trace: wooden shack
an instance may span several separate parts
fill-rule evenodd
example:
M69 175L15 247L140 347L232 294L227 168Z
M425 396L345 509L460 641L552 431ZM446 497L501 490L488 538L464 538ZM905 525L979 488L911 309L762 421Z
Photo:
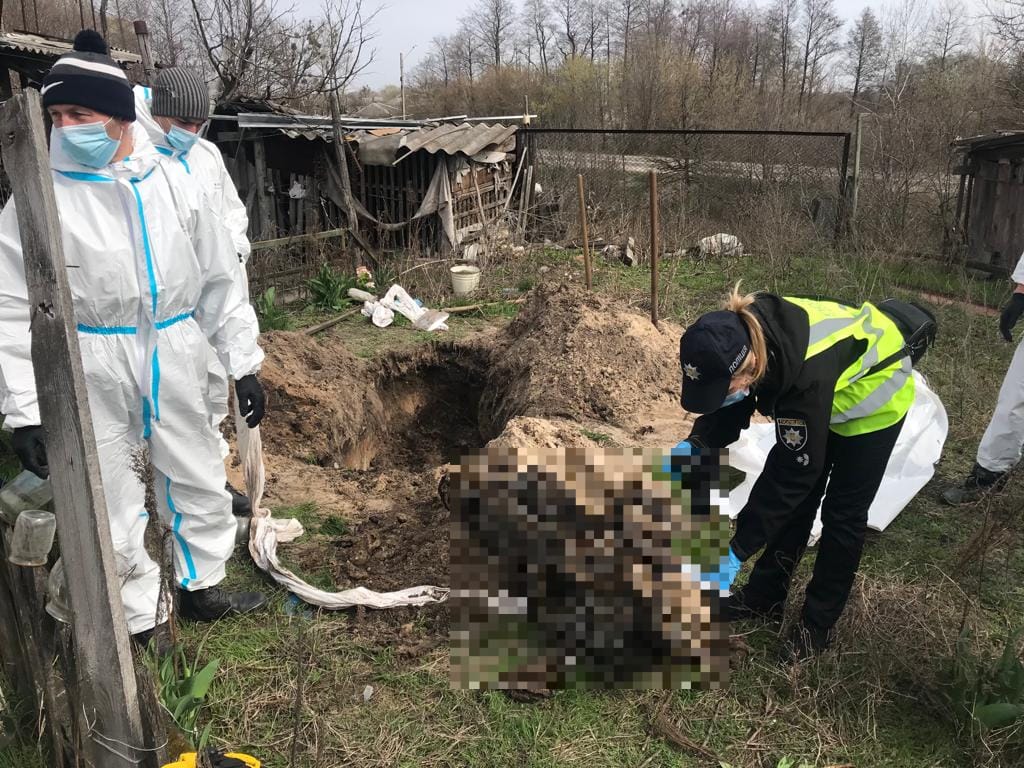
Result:
M982 136L958 139L952 145L960 157L959 165L953 170L960 175L955 217L948 246L951 255L962 257L967 266L996 274L1006 274L1012 271L1024 250L1024 131L1004 131Z
M417 248L426 252L450 252L473 240L490 217L507 204L511 192L517 126L488 123L377 120L345 116L341 120L351 187L362 226L382 248ZM256 240L314 233L344 225L331 119L298 114L268 102L242 101L218 106L207 137L221 148L250 216L250 238Z
M409 250L422 256L465 255L488 227L496 227L513 198L517 126L490 122L394 120L343 116L340 120L350 187L362 234L372 248ZM243 100L218 106L206 137L219 146L249 214L250 240L274 243L273 251L259 242L251 273L254 293L273 286L283 292L299 285L325 260L324 253L299 252L285 253L276 243L285 238L312 234L319 250L339 251L323 245L323 238L348 238L333 123L329 117L299 114L270 102Z

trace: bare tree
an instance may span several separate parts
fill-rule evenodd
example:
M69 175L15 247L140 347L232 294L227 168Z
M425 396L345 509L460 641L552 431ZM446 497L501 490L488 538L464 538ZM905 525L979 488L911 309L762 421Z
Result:
M362 0L327 0L319 18L298 21L275 0L192 0L194 26L203 50L218 83L218 99L227 99L240 94L268 98L299 100L342 90L373 61L373 53L367 47L374 36L370 26L378 11L364 12Z
M549 61L548 56L554 34L552 26L551 10L546 0L527 0L523 21L536 46L541 71L547 76L549 73Z
M967 41L968 25L964 5L957 0L943 0L942 4L932 11L926 35L929 52L939 63L940 71L945 71L948 60L964 47Z
M769 34L775 38L774 44L780 73L780 114L784 109L789 83L798 11L798 0L775 0L769 11L767 23Z
M471 10L471 17L479 35L490 55L491 61L496 68L501 66L504 52L509 40L515 20L515 8L510 0L478 0L477 5Z
M555 9L555 14L560 23L560 29L561 39L559 43L559 47L564 59L575 57L579 48L581 8L577 0L558 0Z
M480 44L474 28L473 30L467 21L460 25L458 32L449 39L449 46L455 66L461 77L465 77L471 84L475 80Z
M587 0L583 3L582 11L583 51L584 55L588 55L592 62L596 59L597 51L603 46L608 33L605 21L605 15L602 4L599 0Z
M846 55L850 73L855 81L851 98L850 115L854 113L858 99L863 88L873 82L880 72L882 61L883 36L880 24L871 8L867 7L857 19L849 33L846 45Z
M802 32L803 52L800 89L798 103L798 114L803 116L805 104L813 92L817 75L820 71L822 61L837 49L836 37L843 24L834 10L833 0L803 0Z
M615 13L614 19L609 25L609 35L615 46L621 53L623 62L628 62L631 36L636 26L639 13L640 0L620 0L616 3L608 3L609 10Z
M448 42L446 38L436 37L432 41L432 45L434 49L434 57L440 71L442 81L445 89L448 89L450 82L450 73L448 49Z

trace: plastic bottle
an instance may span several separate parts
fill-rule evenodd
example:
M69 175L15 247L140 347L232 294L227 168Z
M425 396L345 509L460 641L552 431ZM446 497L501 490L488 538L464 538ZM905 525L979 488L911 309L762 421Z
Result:
M53 494L50 482L39 478L32 472L25 470L12 481L0 488L0 517L11 526L15 525L18 515L23 511L29 509L52 511Z

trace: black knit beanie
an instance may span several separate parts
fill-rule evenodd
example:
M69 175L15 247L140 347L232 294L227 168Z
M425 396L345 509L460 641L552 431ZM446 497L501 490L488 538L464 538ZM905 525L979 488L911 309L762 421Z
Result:
M195 73L180 67L172 67L160 71L153 83L153 91L151 112L154 117L169 117L192 121L206 121L209 117L209 96L206 84Z
M50 70L43 82L41 92L44 107L67 104L85 107L107 115L131 121L136 119L134 96L130 82L122 69L108 54L108 46L100 34L88 28L79 32L74 41L74 51L61 57Z

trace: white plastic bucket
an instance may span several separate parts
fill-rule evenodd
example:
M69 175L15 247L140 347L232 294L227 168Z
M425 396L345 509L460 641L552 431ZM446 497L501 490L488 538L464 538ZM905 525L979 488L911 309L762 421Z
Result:
M480 268L470 265L458 265L450 268L453 290L456 296L464 296L470 294L478 288L480 280Z

